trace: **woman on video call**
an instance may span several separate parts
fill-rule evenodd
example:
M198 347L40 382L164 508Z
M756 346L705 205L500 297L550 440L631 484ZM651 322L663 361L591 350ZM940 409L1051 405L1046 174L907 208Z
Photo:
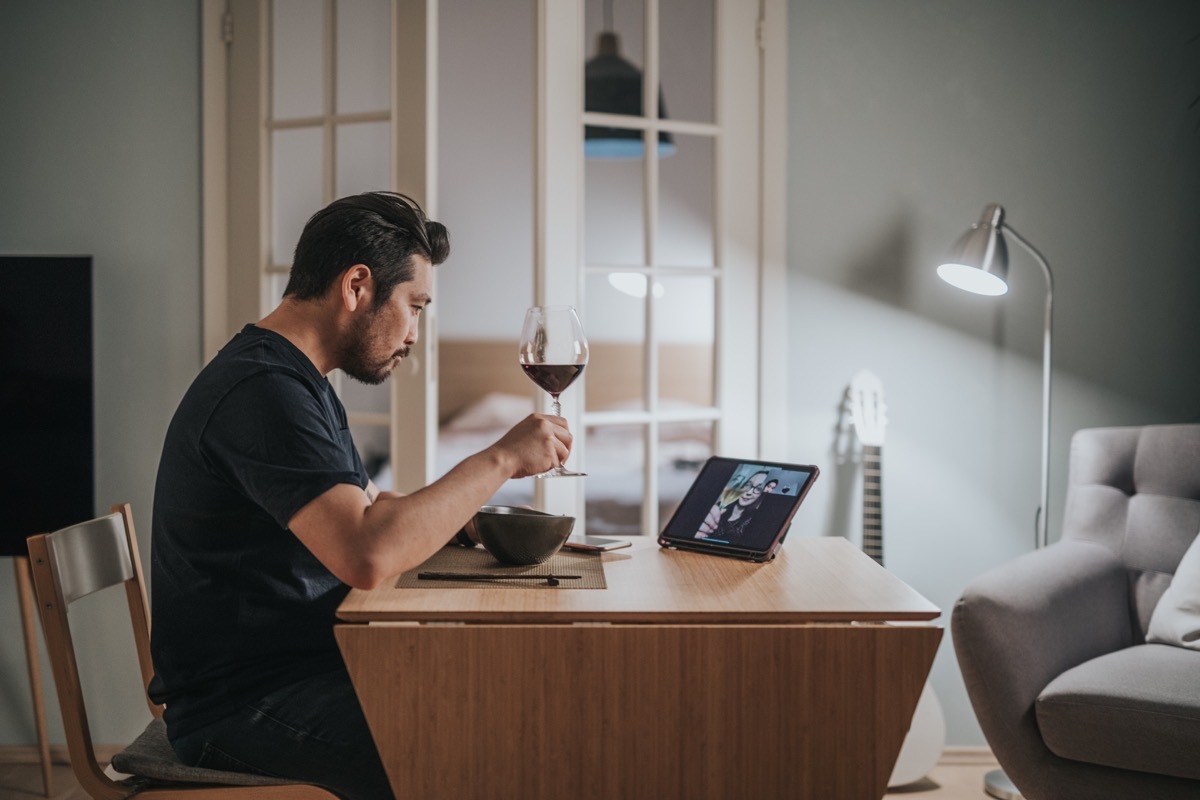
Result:
M735 543L745 532L752 520L754 513L761 504L765 486L767 482L768 471L760 469L739 477L735 476L725 488L696 533L695 538L702 539L708 538Z

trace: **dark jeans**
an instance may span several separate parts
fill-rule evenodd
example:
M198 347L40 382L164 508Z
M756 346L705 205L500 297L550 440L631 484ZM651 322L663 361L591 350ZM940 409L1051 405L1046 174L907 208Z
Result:
M224 719L171 742L183 762L198 767L259 774L318 784L349 800L394 800L390 785L347 673L335 672L311 677L273 692Z

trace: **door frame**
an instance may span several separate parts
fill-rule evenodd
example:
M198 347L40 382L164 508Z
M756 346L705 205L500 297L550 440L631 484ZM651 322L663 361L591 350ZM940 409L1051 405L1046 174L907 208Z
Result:
M723 424L717 449L733 454L787 461L787 161L787 0L758 0L754 30L738 33L755 37L759 57L723 79L735 83L722 89L725 97L741 97L739 112L761 121L749 146L757 151L757 171L738 213L752 215L754 238L737 246L749 252L756 274L749 294L736 302L754 310L755 359L737 378L756 387L752 413L737 425ZM538 302L564 301L571 305L579 294L580 270L553 270L557 263L582 264L582 154L577 144L582 122L582 1L538 0L537 158L535 164L535 294ZM263 164L248 172L243 186L230 187L230 102L228 37L232 34L230 0L202 0L202 311L201 360L206 363L229 338L232 319L257 318L258 278L231 270L230 241L239 236L266 237L260 198L267 180ZM436 323L431 314L422 335L425 379L407 389L418 392L425 405L424 423L409 441L393 427L392 452L423 452L418 473L401 480L401 485L432 481L436 430ZM573 514L583 506L579 481L539 481L541 508ZM429 145L422 153L426 202L436 201L436 83L431 83L424 129ZM436 0L402 0L430 9L419 34L432 44L420 53L436 81ZM567 418L582 419L582 391L563 397ZM734 358L730 336L716 343L719 360ZM716 0L721 15L748 0ZM399 402L395 385L417 381L393 381L393 415ZM237 35L265 36L265 30L242 30ZM251 94L267 92L265 84L247 87ZM718 180L743 179L722 174Z

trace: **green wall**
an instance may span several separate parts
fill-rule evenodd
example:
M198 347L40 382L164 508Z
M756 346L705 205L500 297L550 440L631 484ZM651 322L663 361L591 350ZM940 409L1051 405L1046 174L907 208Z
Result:
M944 609L943 623L969 579L1033 547L1034 512L1040 500L1041 360L1045 283L1035 260L1010 241L1010 293L1001 299L971 296L940 281L933 270L952 243L992 201L1006 206L1008 222L1044 254L1055 273L1055 309L1049 534L1059 537L1070 435L1082 427L1200 421L1200 269L1200 108L1187 108L1200 91L1200 26L1200 4L1189 0L837 0L793 0L789 4L789 407L792 457L822 464L823 475L796 519L811 533L859 538L861 469L851 460L839 461L834 434L842 392L856 371L867 367L881 378L888 409L883 465L885 558L888 567ZM945 710L950 746L984 744L960 678L948 630L931 676Z
M855 536L855 465L839 465L832 441L842 389L863 366L882 377L891 412L885 448L885 540L889 567L947 610L970 577L1031 547L1038 478L1041 288L1036 268L1018 249L1012 252L1013 291L998 305L959 295L931 275L939 254L991 201L1005 204L1012 224L1043 251L1056 271L1057 306L1051 538L1056 538L1070 432L1091 425L1198 420L1200 318L1191 311L1200 295L1200 109L1186 110L1200 89L1200 43L1186 44L1200 29L1200 4L1184 0L1011 0L792 0L789 4L789 448L794 459L822 464L824 476L797 519L797 533ZM98 507L132 501L146 558L155 467L169 415L201 363L200 9L196 0L5 0L0 8L0 253L87 253L95 256ZM99 741L126 741L143 723L129 635L97 621L125 613L117 597L113 604L84 605L78 621L84 662L107 675L87 682ZM9 634L0 641L0 746L31 744L34 737L11 568L0 568L0 616ZM946 638L933 672L954 745L981 744Z
M0 254L87 254L93 256L97 512L124 500L132 504L145 560L149 554L150 512L158 454L169 416L200 364L200 3L152 0L6 0L0 7ZM127 741L149 717L141 700L128 626L113 626L102 620L125 614L122 598L95 597L83 601L73 620L81 662L98 674L85 678L97 741ZM35 740L12 568L0 568L0 614L7 634L0 640L0 745L29 744ZM50 697L49 708L56 740L61 741L57 704ZM53 295L34 295L28 302L53 304ZM47 671L46 689L54 693Z

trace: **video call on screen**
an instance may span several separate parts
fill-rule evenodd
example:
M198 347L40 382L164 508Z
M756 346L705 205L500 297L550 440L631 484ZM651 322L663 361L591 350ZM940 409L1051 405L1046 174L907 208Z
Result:
M725 544L753 550L766 550L791 513L812 472L753 462L715 461L701 475L664 533L671 538L700 538L716 544ZM738 535L728 535L718 530L699 535L707 517L719 510L719 516L729 518L741 498L745 499L741 511L744 518Z

